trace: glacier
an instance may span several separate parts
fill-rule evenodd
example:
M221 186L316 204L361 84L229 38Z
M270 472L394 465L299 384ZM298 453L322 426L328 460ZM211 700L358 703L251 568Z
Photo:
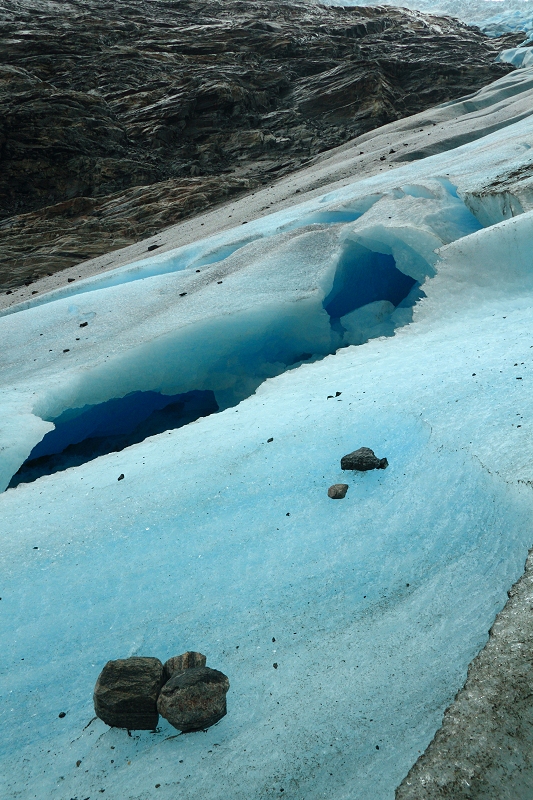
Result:
M213 236L79 282L4 310L0 317L0 451L2 546L1 592L3 659L1 797L66 799L203 797L392 800L395 788L432 737L524 564L533 536L531 527L533 340L533 165L532 70L524 68L474 96L386 128L391 150L401 148L407 126L427 124L461 107L465 113L457 139L384 172L322 187L312 198ZM189 649L199 650L231 679L227 716L209 731L179 736L163 719L155 733L111 729L93 717L92 688L106 660L140 654L166 658ZM115 401L135 404L130 430L169 401L195 403L206 393L215 399L205 415L75 466L6 488L32 453L45 456L88 435L119 435L106 424ZM350 474L340 471L340 457L361 446L371 446L390 466L379 473ZM349 482L345 500L329 500L328 485ZM498 113L498 122L474 138L473 129Z
M470 25L478 26L489 37L497 37L510 33L525 32L524 44L533 40L533 3L529 0L388 0L384 5L407 8L428 14L445 15L456 17ZM372 0L320 0L322 4L332 6L371 6L382 5Z

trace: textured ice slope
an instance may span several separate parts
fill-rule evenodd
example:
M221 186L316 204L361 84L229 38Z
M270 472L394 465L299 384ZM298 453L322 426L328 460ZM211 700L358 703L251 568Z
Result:
M136 798L322 798L387 799L433 734L524 562L533 538L531 526L533 336L533 211L505 220L507 205L489 202L493 225L484 229L470 211L483 209L482 183L530 170L533 124L528 117L481 140L327 194L319 199L171 255L88 282L61 297L0 318L2 463L4 485L62 412L141 390L167 393L211 387L223 412L1 495L3 687L0 795L7 798ZM166 656L196 648L230 677L229 715L208 732L181 736L164 722L158 732L132 735L92 721L91 692L106 659L134 654ZM398 280L393 269L421 283L427 296L412 308L382 308L370 326L367 290L373 274L395 276L384 287L391 297ZM348 475L339 470L340 456L364 444L391 464L385 472ZM329 501L326 487L342 480L351 484L345 501ZM382 332L392 335L345 348L357 331L365 338ZM333 305L345 296L354 311ZM311 352L311 363L290 362Z

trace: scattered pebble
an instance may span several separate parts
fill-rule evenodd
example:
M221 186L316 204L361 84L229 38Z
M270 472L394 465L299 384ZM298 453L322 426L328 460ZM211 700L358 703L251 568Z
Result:
M123 480L125 476L123 475L125 474L120 474L117 480L119 481Z
M348 491L349 486L346 484L335 484L330 486L328 490L328 496L332 499L343 499Z

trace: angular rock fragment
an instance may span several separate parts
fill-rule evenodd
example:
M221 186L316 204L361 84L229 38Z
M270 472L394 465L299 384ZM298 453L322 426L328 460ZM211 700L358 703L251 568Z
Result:
M166 661L163 668L163 682L165 683L177 673L181 673L188 669L202 667L206 667L206 656L198 652L188 651L186 653L171 658Z
M386 458L377 458L372 450L366 447L362 447L357 450L342 457L341 462L341 469L346 470L351 470L366 471L376 469L384 469L388 466L388 462Z
M226 713L226 694L230 686L228 678L222 672L206 667L190 668L172 677L162 688L158 699L157 706L159 713L181 732L188 732L204 729L218 722Z
M150 657L131 657L131 658L108 661L97 679L93 698L96 715L110 726L138 730L154 730L158 722L157 699L163 680L163 664L159 659Z
M328 496L332 499L343 499L345 496L349 487L347 484L335 484L330 486L328 490Z

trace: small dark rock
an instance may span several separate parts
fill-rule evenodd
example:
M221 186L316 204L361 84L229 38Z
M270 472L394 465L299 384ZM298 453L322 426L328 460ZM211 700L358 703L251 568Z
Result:
M125 476L123 475L125 474L120 474L117 480L119 481L123 480Z
M148 245L147 251L149 252L154 250L160 247L160 245L158 244L153 244L149 246Z
M111 727L118 727L134 730L152 730L156 728L158 720L157 699L163 680L163 665L159 659L150 657L131 657L107 662L97 680L94 692L94 706L96 715Z
M88 324L88 322L84 322L79 325L80 328L86 327Z
M362 447L357 450L349 454L342 457L341 462L341 469L346 470L351 470L366 471L376 469L384 469L388 466L388 462L386 458L378 459L370 448Z
M61 719L66 717L66 712L60 712L58 715L59 719L60 717Z
M226 702L226 694L230 686L228 678L222 672L206 667L187 669L180 674L175 675L162 687L157 703L157 708L160 714L171 723L174 727L183 732L188 732L204 729L216 723L227 713Z
M267 439L267 443L269 443L273 442L273 437Z
M329 487L328 492L328 496L332 499L343 499L345 496L349 487L347 484L336 484Z
M189 651L185 653L171 658L166 661L163 668L163 681L166 682L177 673L180 674L188 669L202 667L206 667L206 656L198 652Z

